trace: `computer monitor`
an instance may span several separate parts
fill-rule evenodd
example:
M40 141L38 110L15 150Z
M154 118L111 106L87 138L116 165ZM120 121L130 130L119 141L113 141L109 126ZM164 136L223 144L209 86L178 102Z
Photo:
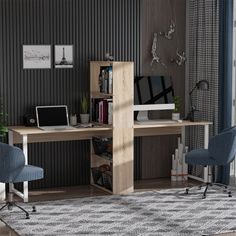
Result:
M137 118L138 121L148 120L148 111L155 110L173 110L175 107L173 100L174 92L172 81L172 78L169 76L137 76L134 80L134 111L139 111Z

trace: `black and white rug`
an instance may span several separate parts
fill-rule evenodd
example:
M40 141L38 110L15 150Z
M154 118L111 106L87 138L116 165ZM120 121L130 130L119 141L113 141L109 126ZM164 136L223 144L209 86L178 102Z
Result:
M4 210L0 215L2 220L20 235L126 235L147 235L154 236L199 235L209 235L219 233L236 231L236 197L229 198L224 193L212 193L208 195L206 199L201 199L201 195L197 194L193 194L185 195L183 189L170 189L172 190L155 191L151 191L121 196L116 195L95 197L43 202L37 203L37 213L33 213L28 221L23 213L16 213L16 208L11 212ZM25 206L29 209L31 207Z

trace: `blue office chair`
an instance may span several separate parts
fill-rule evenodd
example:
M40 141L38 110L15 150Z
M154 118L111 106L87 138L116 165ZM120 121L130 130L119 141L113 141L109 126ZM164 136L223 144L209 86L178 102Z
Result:
M236 153L236 127L232 127L222 131L222 132L210 139L208 149L201 149L193 150L187 153L186 155L186 159L185 160L187 164L194 165L201 165L207 167L208 167L208 171L213 166L225 166L227 165L234 160ZM212 183L209 179L210 176L208 176L208 180L205 184L205 189L202 198L205 198L209 186L215 185L217 186L224 187L225 192L227 190L228 186L223 184L217 183ZM228 190L228 196L231 197L231 191ZM188 194L190 188L186 188L186 193Z
M13 201L13 184L15 183L27 181L35 180L43 178L43 169L38 167L29 165L25 165L25 157L22 150L20 148L13 146L7 145L9 144L0 143L0 182L5 183L9 183L9 187L8 198L6 204L2 207L1 207L0 211L4 209L7 206L10 211L14 205L15 206L22 210L26 215L26 219L29 219L29 213L24 209L18 205ZM35 213L36 209L33 205L33 213L34 211Z

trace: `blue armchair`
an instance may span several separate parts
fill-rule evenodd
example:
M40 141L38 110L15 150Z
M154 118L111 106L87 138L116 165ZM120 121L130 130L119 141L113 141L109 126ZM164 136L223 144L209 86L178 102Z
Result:
M22 210L26 215L26 219L29 219L29 213L24 209L18 205L13 201L13 184L15 183L27 181L35 180L43 178L43 169L38 167L29 165L25 165L25 157L22 150L20 148L13 146L7 145L9 144L0 143L0 182L5 183L9 183L9 186L8 199L5 205L1 207L0 211L4 209L7 206L10 211L14 205L15 206ZM34 206L33 207L33 211L35 212L36 210Z
M208 149L201 149L193 150L186 154L186 163L192 165L201 165L209 168L213 166L225 166L227 165L234 160L236 153L236 127L232 127L222 131L222 132L210 139ZM215 185L220 186L225 188L225 191L228 187L229 186L223 184L217 183L212 183L208 178L204 192L202 198L205 198L209 186ZM228 196L231 197L231 191L228 191ZM189 189L187 187L186 192L188 195Z

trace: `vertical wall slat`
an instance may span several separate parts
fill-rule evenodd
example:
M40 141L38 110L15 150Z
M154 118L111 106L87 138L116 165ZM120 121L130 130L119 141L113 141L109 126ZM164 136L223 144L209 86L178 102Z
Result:
M82 92L89 90L89 70L88 66L90 60L103 60L106 52L110 52L116 60L124 60L135 61L136 68L140 68L139 58L140 28L140 0L48 0L0 0L0 95L3 99L8 115L8 125L23 125L23 114L34 112L35 105L67 104L70 112L79 113L79 100ZM31 188L86 184L89 184L89 160L88 156L90 150L88 141L74 141L69 142L30 144L29 149L30 163L41 166L45 169L45 179L32 183ZM52 46L52 69L23 69L22 45L47 44ZM55 44L72 44L74 48L74 69L55 69L53 61L54 57L54 48Z

